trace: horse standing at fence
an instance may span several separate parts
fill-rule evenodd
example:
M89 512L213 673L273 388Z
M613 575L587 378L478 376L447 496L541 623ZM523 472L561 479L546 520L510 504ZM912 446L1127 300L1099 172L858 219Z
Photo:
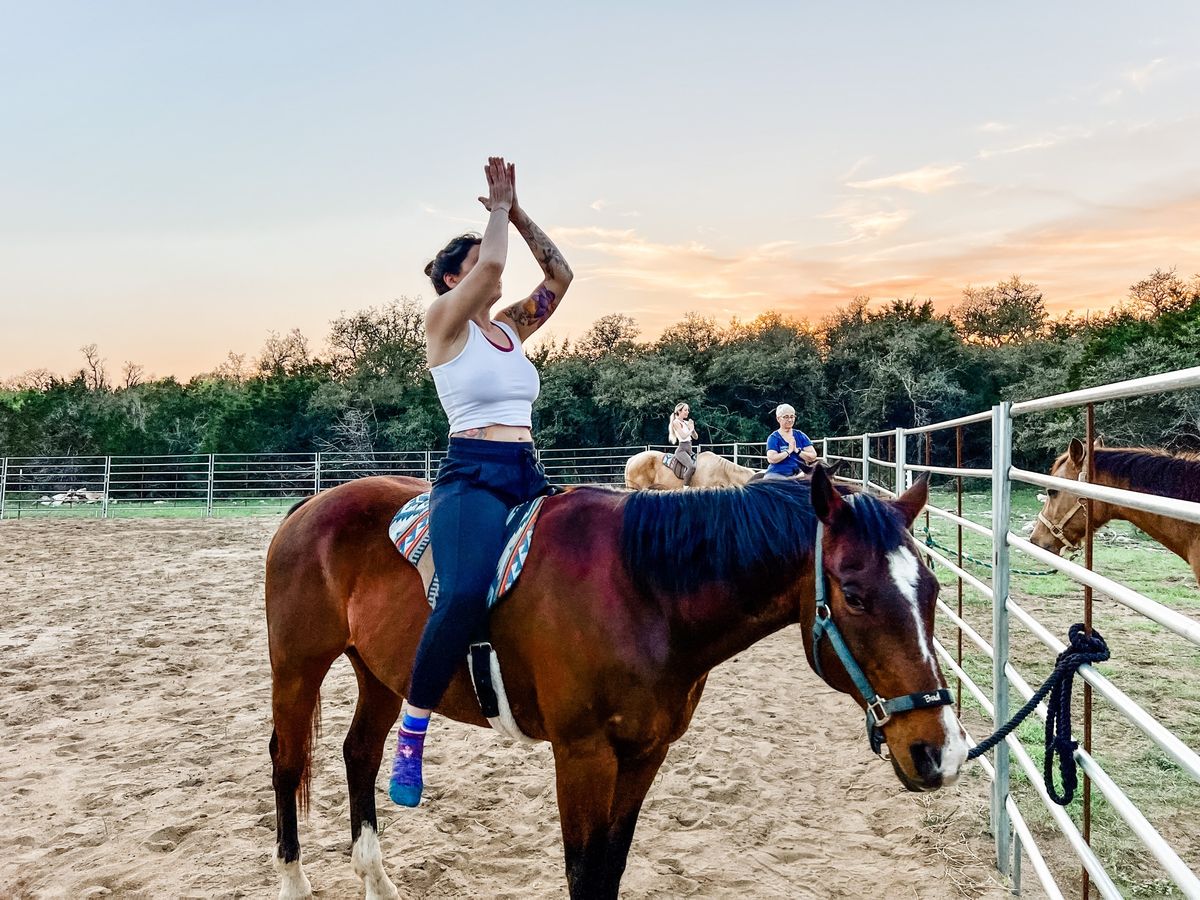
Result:
M663 453L656 450L646 450L631 456L625 465L625 486L634 489L676 490L685 487L683 479L677 476L663 461ZM726 487L743 486L760 473L727 460L710 451L701 451L696 456L696 466L689 487Z
M552 743L569 891L572 898L616 898L642 802L669 748L687 729L711 668L788 624L801 624L808 658L832 687L851 694L864 677L882 697L949 695L931 648L937 580L924 565L907 529L927 501L924 480L893 502L864 495L842 496L820 469L811 481L765 482L730 490L634 493L581 487L546 499L520 582L490 617L491 640L503 662L511 711L525 735ZM296 805L307 803L320 684L335 658L348 656L358 679L360 699L343 748L349 786L353 868L365 882L368 899L398 895L384 870L376 826L375 783L388 733L399 714L411 663L429 608L420 576L389 541L388 526L396 510L429 485L414 478L374 477L343 484L302 503L281 525L267 554L266 607L271 660L273 731L270 743L277 814L277 856L283 899L312 896L301 866ZM932 790L955 781L966 756L965 736L949 705L894 712L874 734L888 743L894 772L909 790ZM438 709L444 716L486 727L463 663ZM829 642L813 643L818 606L823 629L833 621L861 669L856 683Z
M1200 525L1116 504L1093 500L1090 524L1085 510L1086 498L1059 489L1049 489L1030 539L1033 544L1056 553L1064 549L1077 550L1086 539L1089 528L1093 531L1114 519L1129 521L1187 562L1200 583ZM1200 457L1192 454L1175 455L1161 449L1145 448L1106 448L1096 444L1093 483L1200 503ZM1084 442L1073 438L1067 450L1055 460L1050 472L1054 476L1077 481L1087 481L1087 453Z

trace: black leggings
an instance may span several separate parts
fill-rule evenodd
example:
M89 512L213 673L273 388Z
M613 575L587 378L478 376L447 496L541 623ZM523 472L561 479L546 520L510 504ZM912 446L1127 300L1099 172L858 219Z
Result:
M413 707L431 709L438 705L458 666L464 662L471 642L482 634L487 615L487 593L504 547L506 518L513 507L551 490L543 468L537 461L532 444L452 438L446 459L442 462L431 493L430 512L431 544L439 587L436 603L424 628L413 666L408 700Z

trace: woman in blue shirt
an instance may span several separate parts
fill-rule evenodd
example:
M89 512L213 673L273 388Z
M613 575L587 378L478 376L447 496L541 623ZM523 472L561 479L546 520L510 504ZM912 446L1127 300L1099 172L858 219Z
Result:
M770 435L766 443L766 456L769 464L765 479L793 477L801 473L801 462L810 467L817 459L817 453L810 439L802 432L794 428L796 413L794 408L789 404L779 404L775 412L780 427Z

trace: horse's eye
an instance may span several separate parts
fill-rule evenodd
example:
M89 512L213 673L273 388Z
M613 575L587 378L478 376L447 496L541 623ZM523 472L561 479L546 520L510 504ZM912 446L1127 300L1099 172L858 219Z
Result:
M866 612L866 604L864 598L856 592L844 592L843 595L847 605L852 611L859 612Z

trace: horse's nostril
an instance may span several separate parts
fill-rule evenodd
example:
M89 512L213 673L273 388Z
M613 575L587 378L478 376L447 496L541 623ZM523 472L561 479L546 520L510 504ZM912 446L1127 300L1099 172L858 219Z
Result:
M925 742L915 742L910 747L910 754L918 774L922 778L928 780L938 777L941 763L941 748L933 746Z

